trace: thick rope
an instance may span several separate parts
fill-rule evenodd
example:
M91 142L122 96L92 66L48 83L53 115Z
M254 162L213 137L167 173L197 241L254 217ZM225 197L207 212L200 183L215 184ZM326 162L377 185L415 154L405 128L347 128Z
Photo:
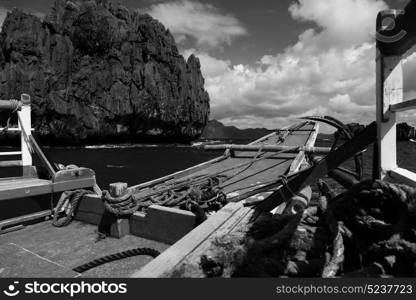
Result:
M113 254L94 260L90 262L77 267L72 270L78 273L83 273L89 270L108 263L128 258L136 256L149 256L155 258L160 255L160 252L156 250L148 248L137 248L130 250L121 252Z
M118 217L124 216L128 216L134 214L139 208L139 203L132 195L132 191L128 188L127 192L119 197L112 197L108 191L103 191L102 196L103 202L106 210L112 214Z
M85 190L77 190L73 191L69 191L63 192L54 211L52 224L56 227L64 227L70 224L74 218L75 212L77 208L82 197L88 194L91 194L91 191Z

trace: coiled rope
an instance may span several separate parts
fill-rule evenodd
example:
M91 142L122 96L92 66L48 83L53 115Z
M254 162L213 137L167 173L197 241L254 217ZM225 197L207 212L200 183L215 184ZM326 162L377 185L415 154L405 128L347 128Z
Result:
M90 194L93 192L86 190L77 190L73 191L67 191L63 192L54 211L52 224L56 227L64 227L70 224L74 218L75 212L77 208L82 197L88 194Z
M335 197L330 196L327 192L316 202L297 215L268 215L258 219L251 225L247 232L233 232L223 236L219 236L201 258L201 266L206 276L267 277L289 276L294 277L322 277L326 278L339 277L381 277L412 277L416 272L416 188L380 181L365 181L356 185L348 191Z
M129 250L113 254L94 260L90 262L77 267L72 270L78 273L83 273L89 270L108 263L128 258L138 256L149 256L155 258L160 255L160 252L156 250L148 248L137 248L135 249Z

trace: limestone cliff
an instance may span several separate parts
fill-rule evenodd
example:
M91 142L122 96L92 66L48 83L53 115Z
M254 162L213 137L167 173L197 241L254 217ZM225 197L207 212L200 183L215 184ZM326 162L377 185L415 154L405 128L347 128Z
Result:
M0 99L18 98L22 92L32 95L34 126L44 142L89 142L155 139L161 141L188 141L198 137L207 123L209 115L209 97L204 88L204 79L201 74L199 60L193 55L186 61L179 53L172 35L162 24L148 15L130 11L121 5L102 0L56 0L50 13L42 20L35 16L16 10L8 13L0 35Z

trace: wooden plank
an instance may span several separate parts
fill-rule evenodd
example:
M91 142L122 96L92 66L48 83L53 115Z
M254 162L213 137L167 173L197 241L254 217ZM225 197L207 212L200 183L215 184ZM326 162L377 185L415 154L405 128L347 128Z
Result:
M20 128L16 128L12 127L13 128L6 128L8 129L4 128L0 128L0 131L2 131L6 129L6 131L11 132L21 132L21 129ZM31 128L31 131L35 131L35 129L33 128Z
M21 167L23 165L22 160L12 160L10 161L0 161L0 167L5 167L3 168L12 167Z
M391 105L389 110L392 112L400 112L407 111L412 109L416 109L416 99L412 99L414 100L410 100L403 102Z
M39 179L34 182L33 181L29 182L25 182L24 180L13 182L9 184L2 184L0 187L0 200L4 200L22 198L40 195L48 194L52 194L52 182L47 180L41 180Z
M396 113L389 111L391 105L403 102L403 72L401 58L396 56L392 57L385 57L378 52L376 64L377 68L376 81L376 87L378 136L377 141L379 151L378 156L379 178L382 179L387 175L388 171L397 168L397 150L396 146L397 138L397 120Z
M0 156L13 156L20 155L23 153L20 151L11 151L9 152L0 152Z
M34 136L30 135L29 138L31 145L34 149L37 154L40 158L43 164L44 164L48 171L51 176L55 176L56 173L54 168L52 166L48 159L47 159L45 155L36 141L33 137Z
M397 168L395 169L390 171L389 173L389 177L386 177L387 180L393 179L401 183L406 184L410 186L416 187L416 174L408 170L401 168Z
M0 111L12 111L16 109L20 109L22 105L22 104L20 101L12 99L13 100L0 100Z
M242 145L226 144L224 145L213 145L205 146L204 149L210 151L225 150L227 149L237 151L251 151L274 152L278 152L285 151L289 153L297 153L302 151L306 153L327 154L332 150L326 147L306 147L308 146L300 147L296 147L280 145Z
M32 166L33 162L32 156L30 150L30 146L28 145L29 139L27 138L32 135L30 130L31 126L31 108L30 103L28 104L22 105L21 110L17 112L19 128L21 129L21 149L22 153L21 157L23 166Z
M7 178L4 180L0 180L0 186L12 186L17 185L15 186L22 185L36 185L39 181L39 179L37 178L27 178L19 177L15 177L13 178Z
M53 193L55 193L72 190L80 189L93 188L96 183L95 178L79 178L81 179L76 179L65 181L64 181L53 183L52 188Z
M199 226L163 253L157 258L132 275L133 278L159 278L164 277L166 272L169 270L173 270L184 258L185 251L189 250L192 251L202 243L228 220L240 210L245 210L241 203L233 203L228 205L216 214L203 223L204 226Z
M52 211L50 210L47 210L43 211L18 217L6 220L0 221L0 235L3 231L3 228L9 227L11 226L23 224L23 223L48 217L52 215Z
M267 199L258 205L257 209L264 211L270 211L279 205L285 200L282 199L289 199L294 192L299 191L305 187L310 185L330 172L335 169L341 164L352 157L359 152L363 150L376 141L377 131L377 123L375 122L368 126L352 140L347 142L334 151L330 153L327 157L320 161L317 165L306 170L289 180L287 185L282 186Z
M86 188L92 188L96 184L95 173L93 170L86 168L79 168L75 169L71 169L58 171L52 179L53 183L53 192L60 192L70 190Z

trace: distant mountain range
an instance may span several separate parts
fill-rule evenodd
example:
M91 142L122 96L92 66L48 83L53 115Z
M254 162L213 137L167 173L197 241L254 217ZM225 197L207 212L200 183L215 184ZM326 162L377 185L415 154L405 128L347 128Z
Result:
M226 126L220 122L216 120L209 121L202 134L201 139L212 140L255 140L260 138L272 132L273 130L262 128L256 128L240 129L234 126ZM400 123L397 127L397 137L398 141L407 141L411 139L414 140L416 139L416 129L410 125L406 123ZM364 129L365 125L360 124L356 123L351 123L346 125L353 133L355 135ZM319 139L323 140L328 139L332 139L334 136L334 134L320 134ZM344 135L341 133L341 139ZM336 132L335 136L340 133Z
M209 121L202 134L201 139L214 140L222 140L226 139L241 140L255 140L267 135L273 131L264 128L260 128L240 129L234 126L226 126L220 122L216 120Z

